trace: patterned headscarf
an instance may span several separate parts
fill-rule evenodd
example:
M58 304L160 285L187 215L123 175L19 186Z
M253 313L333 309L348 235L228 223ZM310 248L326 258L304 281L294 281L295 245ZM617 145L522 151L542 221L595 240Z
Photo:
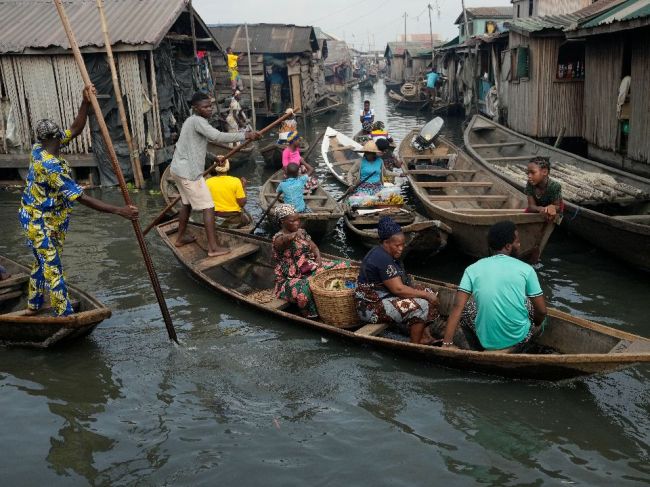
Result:
M287 134L287 142L290 144L299 138L299 135L297 131L292 131Z
M275 219L280 222L285 218L289 216L297 213L296 209L292 205L288 204L276 204L272 212Z
M214 170L218 173L226 173L228 172L230 168L230 164L228 158L224 160L220 161L220 165L217 165Z
M380 121L376 121L372 126L373 130L383 130L385 129L385 125L384 122Z
M56 138L63 139L63 134L57 123L50 119L40 119L36 124L36 135L39 140L43 140Z
M380 241L384 241L388 239L397 234L402 233L402 227L391 218L386 215L379 220L378 225L378 234Z

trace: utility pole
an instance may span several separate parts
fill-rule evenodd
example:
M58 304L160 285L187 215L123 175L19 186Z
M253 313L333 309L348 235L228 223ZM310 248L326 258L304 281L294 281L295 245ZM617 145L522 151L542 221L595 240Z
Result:
M428 10L430 29L430 35L432 63L432 71L434 68L434 60L435 56L434 51L434 43L433 39L432 22L431 14L432 8L431 4L428 4Z
M403 66L403 82L406 82L406 72L407 62L406 43L407 39L406 30L406 24L407 14L408 13L404 12L404 40L403 51L404 55Z

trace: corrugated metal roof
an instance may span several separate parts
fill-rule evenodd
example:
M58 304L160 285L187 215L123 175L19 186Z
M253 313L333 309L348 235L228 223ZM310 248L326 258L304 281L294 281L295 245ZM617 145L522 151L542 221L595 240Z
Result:
M248 24L248 31L250 38L250 52L273 54L301 53L307 51L311 52L317 51L319 47L313 27L279 24ZM209 25L210 30L223 48L231 47L236 52L245 52L247 48L245 25Z
M621 22L650 16L650 0L626 0L610 9L606 12L596 17L581 25L580 28L588 28L595 27L616 22Z
M431 42L416 42L410 41L405 43L403 42L388 42L385 52L385 57L389 52L393 56L403 56L406 48L410 53L414 52L428 49L429 55L431 52Z
M579 23L619 4L627 0L600 0L584 8L569 14L522 18L515 19L508 23L511 30L531 33L546 30L556 30L563 31L576 28Z
M69 49L69 44L56 9L52 1L46 0L0 0L0 53L19 53L29 48L41 48L56 47ZM104 0L105 11L112 43L117 44L137 45L150 44L156 47L188 4L188 0ZM80 48L92 46L100 47L104 44L96 2L87 0L62 0Z
M465 9L467 14L468 20L480 18L481 19L508 19L513 17L513 7L502 6L504 7L471 7ZM454 23L457 24L464 22L464 16L462 10L459 16Z

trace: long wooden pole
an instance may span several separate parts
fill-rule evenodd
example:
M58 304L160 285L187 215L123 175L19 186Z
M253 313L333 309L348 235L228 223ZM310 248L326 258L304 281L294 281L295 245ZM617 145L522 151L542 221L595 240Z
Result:
M403 16L404 18L404 44L403 57L404 55L403 64L403 70L402 74L403 78L403 82L407 82L406 75L407 59L406 46L407 38L406 29L407 13L405 12Z
M101 109L95 94L91 90L92 84L83 59L61 0L53 0L60 17L82 77L104 141L126 205L132 205L132 203L123 174L120 167L108 129L103 117ZM167 330L170 339L178 343L177 337L160 285L158 278L153 266L138 219L132 221L135 234L159 305Z
M144 179L138 154L135 150L128 123L114 59L103 6L103 0L96 0L100 18L102 31L104 38L108 63L111 71L112 82L121 122L128 148L134 177L135 186L140 189L144 187Z
M172 200L144 230L145 235L154 227L158 224L169 210L175 206L180 199L180 196L178 196ZM260 135L264 135L273 128L281 123L292 115L292 113L287 113L281 117L260 131L259 130ZM252 138L235 147L224 156L224 160L229 158L252 142ZM207 175L221 162L217 159L209 168L203 172L203 176Z
M253 128L256 131L256 113L254 97L254 85L252 71L252 65L250 49L250 42L247 22L245 25L245 29L247 48L247 56L249 73L250 87L250 97L252 114Z
M428 4L427 9L428 7L428 12L430 28L430 36L431 50L432 70L434 69L434 61L435 57L434 48L434 44L432 26L432 21L431 14L432 8L431 4Z

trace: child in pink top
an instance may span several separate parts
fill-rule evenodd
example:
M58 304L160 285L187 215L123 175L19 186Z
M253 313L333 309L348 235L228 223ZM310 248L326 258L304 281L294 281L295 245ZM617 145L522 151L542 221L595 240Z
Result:
M299 166L301 175L313 173L313 169L301 156L299 147L300 143L300 138L298 132L292 130L287 137L287 147L283 150L282 159L282 164L285 177L288 165L291 164L295 164ZM306 190L310 191L318 185L318 181L313 175L309 180L305 187Z

